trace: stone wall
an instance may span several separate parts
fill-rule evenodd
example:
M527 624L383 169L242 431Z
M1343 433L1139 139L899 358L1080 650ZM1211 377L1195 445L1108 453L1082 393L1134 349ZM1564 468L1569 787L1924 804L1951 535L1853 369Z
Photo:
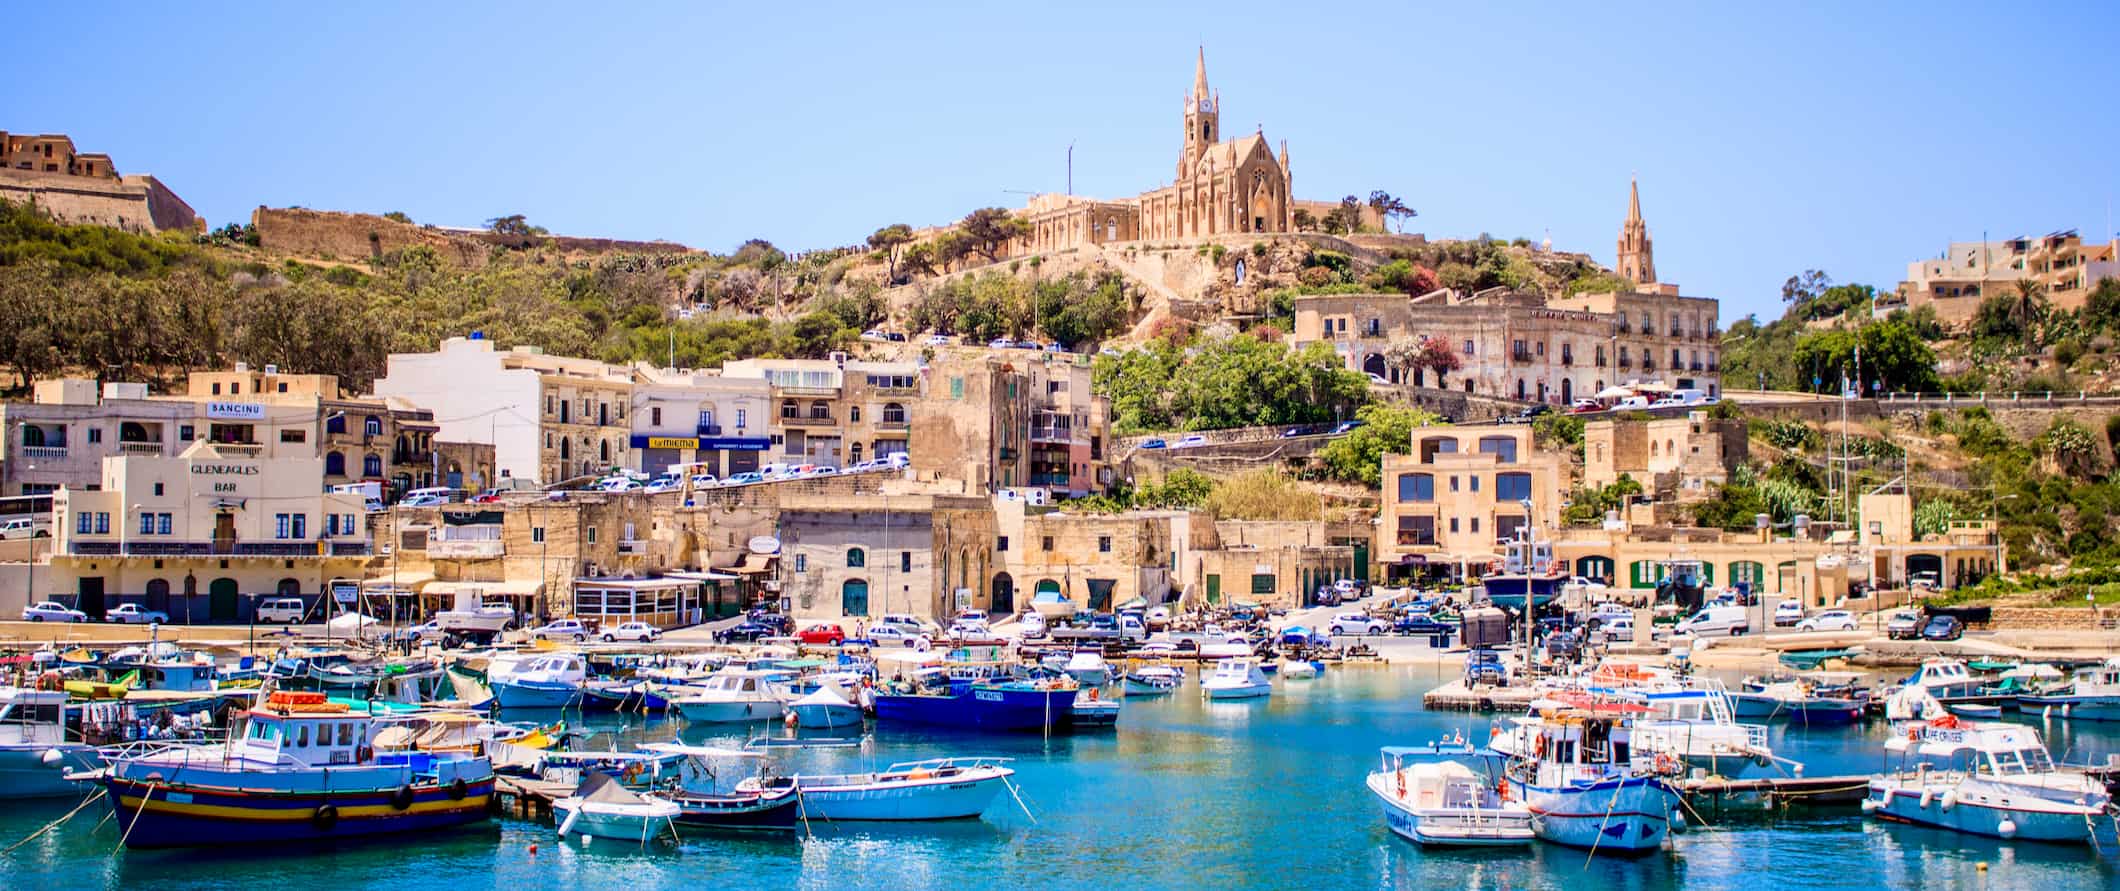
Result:
M32 203L57 220L69 223L100 225L136 232L149 232L165 230L199 231L204 225L189 206L152 176L136 175L121 180L46 174L15 170L0 170L0 200Z
M341 260L368 260L411 247L427 246L460 265L481 266L495 248L522 250L541 247L568 254L633 253L686 253L692 250L685 245L663 241L642 241L566 236L505 236L483 231L442 228L405 223L370 214L260 207L253 214L252 221L264 249L299 256Z

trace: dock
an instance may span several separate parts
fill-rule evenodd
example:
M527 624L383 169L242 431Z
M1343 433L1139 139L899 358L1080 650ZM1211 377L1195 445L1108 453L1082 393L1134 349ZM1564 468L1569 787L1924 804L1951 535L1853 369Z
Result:
M549 823L552 818L552 803L572 793L572 788L564 784L499 774L495 779L495 800L499 811L513 814L520 819Z
M1868 776L1845 776L1805 777L1800 776L1751 779L1731 779L1711 777L1681 779L1677 784L1689 807L1702 817L1718 818L1727 810L1750 812L1796 806L1853 809L1867 794Z
M1509 687L1489 685L1468 686L1463 680L1455 680L1424 693L1422 700L1424 709L1435 711L1458 711L1488 713L1527 713L1538 692L1530 686Z

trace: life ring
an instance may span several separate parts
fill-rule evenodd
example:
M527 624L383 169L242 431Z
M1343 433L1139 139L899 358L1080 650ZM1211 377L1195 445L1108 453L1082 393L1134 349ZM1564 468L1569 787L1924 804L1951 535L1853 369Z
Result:
M356 759L357 763L367 763L373 759L374 753L372 748L365 745L356 747Z
M1088 700L1092 702L1096 701L1098 698L1098 690L1095 688L1091 688L1088 692Z
M1907 730L1907 739L1911 742L1915 742L1919 740L1920 736L1920 728L1915 726L1909 726Z
M448 788L448 794L451 800L460 801L464 800L468 793L468 784L462 778L458 778L451 783Z
M415 793L411 785L407 784L397 789L392 795L389 801L390 806L395 810L400 811L408 810L414 802Z
M642 765L638 762L631 762L622 771L621 777L626 783L631 783L637 780L643 770Z
M1397 795L1402 801L1406 796L1406 784L1404 770L1395 771Z
M313 828L320 832L330 832L335 826L339 817L338 809L332 804L325 804L318 807L311 816L311 821Z
M1537 757L1544 758L1548 754L1549 742L1547 737L1544 732L1540 732L1535 738L1534 746Z

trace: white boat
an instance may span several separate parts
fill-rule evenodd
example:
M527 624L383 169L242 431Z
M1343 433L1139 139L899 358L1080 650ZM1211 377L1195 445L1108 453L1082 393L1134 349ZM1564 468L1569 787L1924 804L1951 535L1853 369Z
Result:
M709 678L703 684L682 690L683 695L673 696L670 704L689 721L708 723L725 723L776 720L783 714L783 704L773 690L773 683L783 677L783 673L754 670L726 670Z
M45 691L13 687L0 687L0 799L55 797L76 794L86 787L65 777L67 772L87 772L100 764L92 746L67 739L68 693L63 690Z
M790 702L785 708L795 717L796 727L818 729L861 726L865 720L862 708L851 700L836 683L822 683L815 690Z
M1662 846L1679 816L1680 793L1668 778L1680 772L1679 762L1667 755L1655 755L1633 747L1628 717L1648 711L1640 705L1604 704L1592 709L1575 709L1544 715L1536 724L1529 755L1512 756L1504 770L1505 798L1522 803L1532 814L1532 828L1539 838L1560 844L1614 854L1654 851Z
M554 653L537 656L497 677L489 666L488 684L501 708L560 708L575 703L582 695L582 686L588 675L586 663L579 655L571 653Z
M1127 673L1123 680L1125 694L1129 696L1151 696L1168 694L1182 684L1184 677L1183 669L1170 665L1148 665Z
M1080 648L1073 653L1065 664L1063 671L1085 687L1098 687L1110 681L1112 676L1110 667L1099 648Z
M1310 679L1318 677L1321 672L1320 662L1303 660L1284 660L1279 669L1280 676L1287 679Z
M1123 708L1121 700L1116 698L1101 698L1096 687L1086 687L1075 699L1071 707L1069 719L1070 725L1076 729L1099 729L1115 727Z
M644 845L651 839L667 835L675 837L674 821L683 810L679 805L669 800L641 795L627 789L608 774L594 771L569 796L555 800L552 805L559 835L563 838L571 834L636 841Z
M2110 818L2111 799L2103 784L2082 771L2056 767L2036 729L2017 724L1966 722L1934 706L1933 701L1924 705L1925 720L1909 722L1885 744L1887 751L1903 756L1900 770L1871 778L1862 809L1876 818L1998 838L2095 844L2101 822Z
M1907 686L1916 686L1925 689L1928 694L1938 699L1979 695L1985 682L1973 676L1964 663L1958 660L1945 658L1934 658L1924 662L1918 672L1907 681Z
M940 758L896 763L879 772L837 775L802 775L769 779L749 778L736 785L739 792L759 792L792 785L798 790L803 816L813 820L854 821L906 821L977 818L1005 788L1014 771L1001 758Z
M1200 683L1203 693L1210 699L1236 699L1262 697L1271 694L1271 684L1254 660L1247 658L1228 658L1217 663L1214 671Z
M1380 802L1388 827L1399 836L1430 846L1495 846L1528 844L1535 838L1531 812L1520 802L1503 802L1494 783L1455 760L1427 760L1450 754L1474 757L1474 751L1460 741L1455 746L1389 747L1382 749L1382 770L1368 775L1367 786Z
M2042 694L2020 695L2017 701L2020 710L2029 713L2036 712L2045 717L2098 721L2120 721L2120 658L2111 658L2101 664L2077 669L2066 687Z

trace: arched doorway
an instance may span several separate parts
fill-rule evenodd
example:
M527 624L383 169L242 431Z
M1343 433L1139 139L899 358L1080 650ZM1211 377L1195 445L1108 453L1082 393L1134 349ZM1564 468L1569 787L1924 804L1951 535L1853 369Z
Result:
M299 597L303 594L300 581L292 578L284 578L277 582L275 596L284 598Z
M1561 383L1561 402L1564 404L1572 404L1574 401L1574 397L1572 385L1572 379L1564 379Z
M861 579L849 579L842 585L842 614L848 616L865 616L869 615L868 594L868 583Z
M1003 572L994 575L991 582L989 612L998 617L1014 613L1013 594L1013 580L1009 573Z
M147 582L145 590L146 608L151 611L169 612L170 596L170 585L168 581L163 579L152 579Z
M1365 373L1381 377L1385 375L1388 365L1385 359L1381 354L1371 353L1363 360L1363 369Z
M209 620L215 622L235 622L238 617L238 584L234 579L224 577L213 580L209 585Z
M1615 578L1616 564L1611 557L1599 555L1591 555L1578 558L1575 562L1576 574L1591 579L1601 581L1609 586Z

